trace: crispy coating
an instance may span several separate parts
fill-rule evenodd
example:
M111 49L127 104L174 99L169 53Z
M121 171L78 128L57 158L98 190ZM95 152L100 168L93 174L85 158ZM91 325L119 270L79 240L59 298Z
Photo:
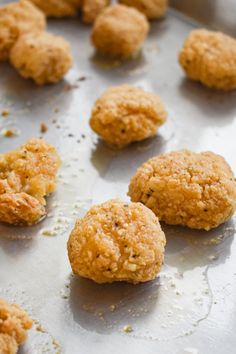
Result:
M94 22L97 17L103 10L105 8L110 4L110 0L83 0L82 5L82 18L84 23L90 24Z
M27 0L21 0L18 2L14 2L0 7L0 61L8 60L12 46L13 46L19 37L22 34L34 31L42 31L45 29L46 25L45 17L43 13Z
M201 29L192 31L187 38L182 49L181 50L179 56L179 62L188 77L193 80L198 81L211 88L227 91L232 90L236 88L236 40L229 36L220 32L215 32Z
M44 12L46 16L51 17L67 17L76 16L80 7L81 3L81 0L29 0L32 2L37 6Z
M141 12L149 19L157 19L162 17L165 15L168 5L168 0L119 0L119 2L125 5L130 6L136 8Z
M69 43L64 38L50 34L46 32L42 32L40 33L34 33L21 36L13 47L11 53L10 58L11 62L20 75L24 77L33 79L38 85L42 85L50 83L55 83L62 79L72 65L72 58Z
M21 307L16 304L11 304L4 300L0 298L0 354L14 354L17 352L18 346L22 344L26 341L27 337L27 332L32 326L32 321L28 315Z
M118 4L107 7L96 19L93 26L91 37L92 42L97 51L106 56L117 58L129 58L135 55L140 50L149 30L149 25L145 16L136 9Z
M170 224L187 226L191 228L209 230L216 227L229 219L235 211L236 205L236 184L233 173L224 158L211 152L196 153L186 150L182 150L157 156L149 160L140 167L130 182L128 194L134 202L140 202L147 206L157 215L160 220Z
M60 160L55 148L51 145L40 139L31 139L18 149L9 152L4 154L0 154L0 221L16 225L33 224L40 220L45 214L46 196L54 191L56 187L56 174L60 164Z
M147 208L139 203L133 203L127 204L117 199L114 199L93 207L88 211L84 218L78 220L70 236L68 243L68 254L73 272L83 277L89 278L98 283L110 283L116 281L125 281L133 283L144 282L154 279L160 270L164 258L165 236L161 229L159 222L155 215Z
M107 142L112 145L119 147L119 148L135 141L140 141L155 135L158 129L166 120L167 113L161 99L156 95L145 91L139 88L128 85L121 85L121 86L109 88L96 102L93 108L90 121L90 127Z

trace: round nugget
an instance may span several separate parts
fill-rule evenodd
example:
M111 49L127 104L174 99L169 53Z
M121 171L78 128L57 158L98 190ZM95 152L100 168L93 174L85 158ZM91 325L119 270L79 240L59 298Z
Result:
M110 0L83 0L82 7L82 18L84 23L90 24L94 22L97 17L103 10L106 7L110 4Z
M102 204L92 207L83 218L78 220L70 236L68 243L68 253L72 269L74 273L83 277L91 279L98 283L110 283L116 281L125 281L133 283L144 282L154 279L160 270L164 258L165 236L161 229L159 222L155 215L147 208L139 203L133 203L127 204L117 199L108 201Z
M135 55L140 49L146 37L149 30L149 25L144 15L137 10L123 5L113 5L106 8L96 19L92 31L91 40L97 51L106 56L117 58L129 58Z
M186 150L182 150L157 156L149 160L141 166L131 180L128 194L134 202L141 202L149 208L157 215L160 220L173 225L181 225L196 229L202 229L209 230L223 223L231 217L235 211L236 205L236 184L233 173L224 158L211 152L196 153Z
M162 17L165 15L168 5L168 0L119 0L119 2L125 5L136 8L141 12L149 19L157 19Z
M45 29L46 25L45 17L43 13L27 0L21 0L18 2L12 3L0 7L0 61L7 60L9 57L11 48L22 34L34 31L42 31Z
M109 144L113 145L120 148L133 142L142 140L155 135L158 129L166 120L167 113L161 99L156 95L145 91L139 88L128 85L121 85L121 86L109 88L96 102L93 108L90 120L90 127Z
M80 7L82 0L29 0L32 2L37 6L44 12L46 16L51 17L67 17L76 16Z
M22 77L33 79L37 84L42 85L49 83L55 83L62 79L72 65L72 58L69 43L64 38L50 34L46 32L42 32L40 33L34 33L21 36L12 49L10 57L11 62Z
M233 38L220 32L215 32L202 29L192 31L186 40L182 49L179 55L179 62L185 72L190 79L200 82L208 87L226 91L232 90L236 88L236 40Z

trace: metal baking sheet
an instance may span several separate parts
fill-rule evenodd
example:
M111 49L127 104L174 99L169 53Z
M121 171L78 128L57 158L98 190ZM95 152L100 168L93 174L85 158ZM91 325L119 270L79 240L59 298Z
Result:
M23 79L6 63L0 63L0 110L10 110L9 118L0 117L0 131L9 127L19 134L11 138L0 137L0 152L15 148L32 136L42 136L39 123L44 122L49 128L44 138L58 147L63 163L59 175L57 192L49 198L48 217L34 228L17 228L0 225L0 296L23 305L37 321L24 347L20 350L21 354L63 353L70 354L113 354L134 352L138 354L210 354L234 353L236 345L235 329L236 325L235 303L236 289L236 260L235 218L211 232L192 231L184 228L163 226L167 236L166 259L160 275L155 281L135 286L127 284L97 285L86 279L73 278L67 257L66 246L68 235L77 217L82 216L91 205L113 197L127 198L127 188L130 178L141 163L157 154L182 148L189 148L195 151L212 150L224 156L236 172L235 138L236 134L236 93L221 93L209 90L185 78L177 61L177 54L186 36L196 23L170 9L166 20L152 23L152 28L141 55L132 62L122 65L100 62L94 56L89 40L90 28L80 23L78 19L49 20L49 30L66 37L71 42L74 58L74 66L64 80L55 86L37 87L31 82ZM96 98L109 86L130 83L159 94L167 106L169 114L168 121L155 138L131 146L121 151L114 151L103 144L90 130L88 123L91 108ZM130 334L122 331L125 325L131 325L133 330Z

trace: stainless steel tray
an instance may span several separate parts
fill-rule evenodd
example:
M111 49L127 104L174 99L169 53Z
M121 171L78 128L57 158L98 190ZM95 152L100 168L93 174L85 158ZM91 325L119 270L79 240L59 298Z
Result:
M177 60L177 54L188 32L197 24L190 19L172 10L164 21L154 22L142 55L133 62L111 68L93 58L93 50L89 42L90 29L76 20L49 20L49 30L63 35L71 42L74 56L74 66L64 81L57 85L39 88L29 81L21 79L8 64L0 64L0 110L10 110L9 118L0 117L1 130L9 126L19 132L18 136L11 138L0 137L0 151L3 152L16 147L32 136L40 136L40 122L46 123L49 129L44 138L58 147L63 160L63 165L59 175L58 190L49 200L49 216L36 227L18 229L0 225L0 296L22 304L38 322L30 333L29 339L20 354L62 353L71 354L145 353L178 354L188 353L210 354L234 353L236 345L235 328L236 266L235 218L212 232L199 232L181 228L164 226L167 237L166 259L160 275L156 281L140 285L116 284L99 286L87 280L74 278L71 274L66 249L68 235L76 218L82 215L93 204L114 197L126 199L127 185L136 168L147 159L162 152L183 148L189 148L195 151L212 150L223 155L235 170L236 163L235 146L236 124L236 93L217 93L185 79ZM94 101L107 87L127 82L158 93L167 105L169 116L167 124L162 127L156 138L137 144L118 152L113 151L104 145L91 131L88 124L91 107ZM124 332L124 325L132 325L132 333ZM215 13L220 2L215 0ZM214 1L203 1L206 5Z

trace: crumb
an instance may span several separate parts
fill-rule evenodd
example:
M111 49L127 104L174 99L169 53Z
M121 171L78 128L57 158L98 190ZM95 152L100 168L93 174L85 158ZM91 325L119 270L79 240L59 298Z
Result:
M42 122L40 125L40 132L42 133L46 133L48 130L48 126L44 123Z
M123 327L123 331L126 333L130 333L133 332L133 329L131 325L126 325Z
M15 131L11 129L4 129L2 133L3 136L6 137L13 137L17 135Z
M4 117L8 117L10 115L10 111L6 110L3 110L1 113L2 116Z

